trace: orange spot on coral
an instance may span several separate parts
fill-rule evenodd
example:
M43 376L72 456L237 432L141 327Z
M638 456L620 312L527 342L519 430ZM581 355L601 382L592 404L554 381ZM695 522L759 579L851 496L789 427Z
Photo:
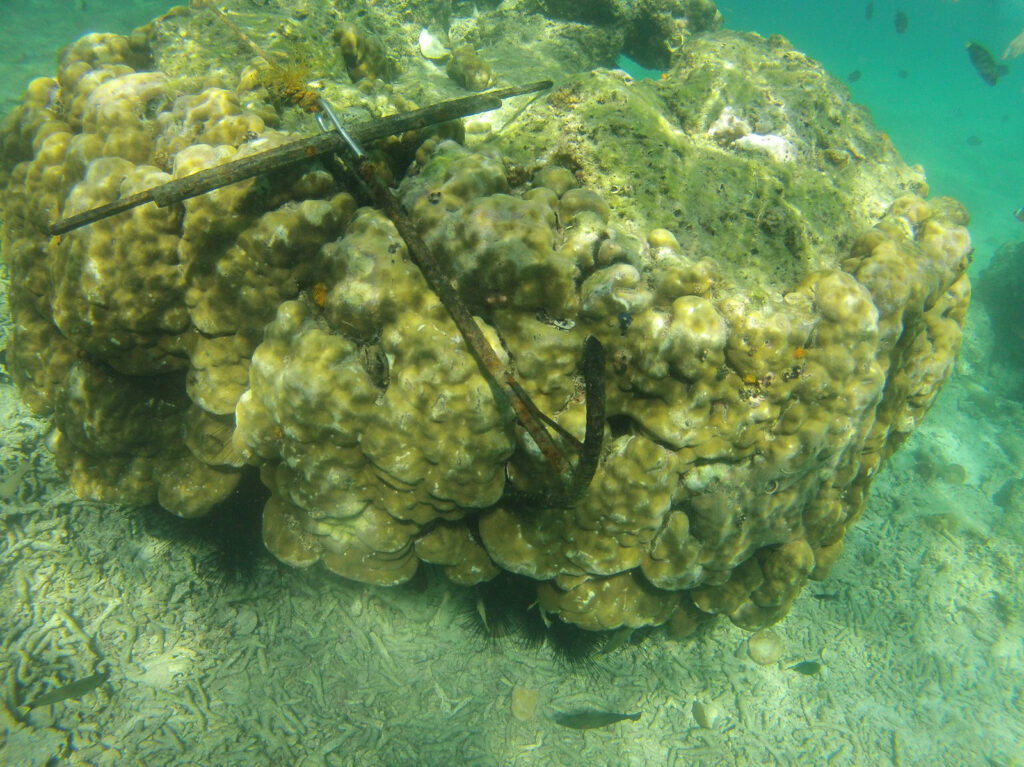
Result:
M794 355L797 359L801 359L805 357L806 353L806 349L802 347L799 347L794 350Z
M757 382L757 378L753 375L751 374L752 375L748 375L744 378L744 382L747 384L753 384Z
M326 305L327 295L327 286L321 282L317 282L312 288L311 292L313 301L318 307L322 308Z

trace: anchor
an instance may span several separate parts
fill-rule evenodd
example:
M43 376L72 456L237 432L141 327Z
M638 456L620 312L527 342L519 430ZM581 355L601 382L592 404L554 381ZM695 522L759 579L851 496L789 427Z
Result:
M320 96L315 114L322 133L183 177L53 223L47 230L55 237L153 201L162 208L242 180L321 157L340 162L352 173L375 205L387 215L406 244L411 257L448 312L491 384L511 406L518 420L557 474L564 480L561 487L535 497L506 487L506 498L517 505L569 506L582 496L598 467L605 423L604 348L592 334L584 342L582 364L586 401L585 437L581 442L539 409L489 343L450 279L426 245L398 197L380 177L362 147L363 143L498 108L503 99L549 89L553 84L548 80L501 88L447 101L416 110L344 127L327 101ZM548 430L548 425L577 451L578 457L574 470Z

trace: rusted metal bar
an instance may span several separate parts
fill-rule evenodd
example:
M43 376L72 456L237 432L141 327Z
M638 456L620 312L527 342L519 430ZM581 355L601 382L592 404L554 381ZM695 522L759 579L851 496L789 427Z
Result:
M366 185L375 205L389 217L407 245L410 255L431 288L440 299L474 355L512 407L518 419L558 474L567 475L569 468L568 462L542 423L534 414L539 411L527 394L518 383L508 366L504 364L490 345L474 318L415 227L398 198L378 176L372 162L364 161L355 163L343 153L342 157L354 168Z
M587 401L586 437L582 445L568 434L569 440L580 450L577 466L570 476L570 464L544 425L546 421L553 424L559 432L565 432L542 413L519 383L510 369L497 355L446 273L422 238L398 197L380 178L373 163L368 160L353 136L344 136L336 153L361 179L375 205L387 215L406 244L411 257L452 318L472 353L513 409L518 420L560 477L569 481L550 495L561 504L569 504L581 496L592 479L598 464L605 422L604 399L604 374L605 356L603 347L594 336L589 336L584 344L583 368ZM335 125L339 136L346 134L327 102L321 102L322 113Z
M153 200L151 189L102 205L71 217L61 219L49 226L48 233L52 236L57 236L81 227L126 211Z
M337 132L325 132L173 180L153 188L58 221L49 227L49 234L57 236L152 201L162 208L227 185L315 158L325 154L338 152L345 140ZM550 80L498 89L450 100L412 111L353 125L347 130L355 140L363 144L394 135L498 108L503 98L534 92L551 87Z

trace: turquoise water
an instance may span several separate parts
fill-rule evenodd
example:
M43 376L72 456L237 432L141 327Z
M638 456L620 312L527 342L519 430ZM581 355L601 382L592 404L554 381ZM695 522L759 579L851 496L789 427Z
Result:
M826 581L809 585L777 629L786 649L778 664L756 667L748 657L748 634L723 620L688 643L659 636L600 657L594 668L568 668L544 648L480 640L477 607L436 578L426 590L376 588L342 580L317 568L291 569L264 555L240 576L224 577L218 559L254 518L220 519L214 535L162 511L79 502L67 488L46 448L51 426L21 404L8 376L0 370L0 616L0 765L60 764L305 765L900 765L1022 766L1024 749L1024 511L1001 496L1009 481L1024 478L1024 410L1013 394L1023 373L996 364L1011 336L998 336L979 302L972 304L961 363L928 417L876 480L868 510L846 538L846 551ZM1022 0L875 0L870 21L863 1L721 2L727 28L783 35L845 83L908 162L924 165L933 195L955 196L971 210L976 275L1005 243L1024 239L1024 226L1013 213L1024 204L1024 56L992 87L983 82L968 60L965 43L978 40L997 56L1024 27ZM57 49L89 31L127 32L171 7L163 2L0 0L0 113L11 109L32 77L52 73ZM57 691L71 680L89 680L97 667L111 674L63 701L27 712L17 706L22 689ZM584 708L639 716L600 729L577 731L556 726L557 714ZM6 301L0 312L0 349L11 332ZM894 29L896 11L907 14L906 32ZM532 695L540 699L535 712L523 713Z
M1009 42L1024 29L1024 3L1011 0L924 0L900 2L876 0L871 21L865 20L866 1L840 0L829 2L782 0L778 2L728 2L719 5L729 27L783 35L842 80L858 69L862 77L849 85L853 98L869 107L877 125L890 135L906 161L924 165L933 193L955 196L971 210L977 260L984 265L1001 242L1024 235L1024 227L1012 214L1024 204L1022 182L1024 131L1024 60L1009 60L1010 73L993 88L982 81L971 65L964 46L972 40L983 44L998 58ZM894 16L899 9L908 15L907 31L901 35L895 31ZM972 135L981 140L976 146L967 142Z

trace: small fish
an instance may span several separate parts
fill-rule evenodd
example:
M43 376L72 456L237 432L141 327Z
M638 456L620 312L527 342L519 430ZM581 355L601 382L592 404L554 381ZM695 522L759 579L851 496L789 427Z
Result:
M642 713L625 714L592 710L586 710L572 713L559 713L554 716L554 721L560 725L575 729L591 729L605 727L624 720L638 721Z
M874 9L874 2L868 2L865 7L864 17L866 21L870 21L873 17Z
M897 33L901 34L905 33L908 27L909 19L907 14L904 11L900 10L896 12L894 19L894 26Z
M101 673L97 673L87 677L73 681L68 684L43 694L23 707L30 710L38 707L55 704L70 699L77 699L96 689L106 682L109 676L109 670Z
M1004 64L998 64L990 52L983 46L973 41L966 46L971 63L984 81L991 86L995 85L999 78L1008 73L1008 67Z
M804 675L815 675L822 669L822 663L815 661L805 661L792 666L787 670L794 670Z
M847 80L848 82L853 83L861 79L862 75L861 71L858 69L854 70L848 75Z
M909 75L909 72L905 69L901 69L897 71L897 76L901 79L907 79Z
M1014 213L1015 218L1020 222L1024 223L1024 207L1019 207Z
M839 593L813 593L812 596L816 599L823 601L831 601L835 600L839 598Z
M978 146L982 144L982 139L976 135L971 134L966 139L966 143L971 146Z

